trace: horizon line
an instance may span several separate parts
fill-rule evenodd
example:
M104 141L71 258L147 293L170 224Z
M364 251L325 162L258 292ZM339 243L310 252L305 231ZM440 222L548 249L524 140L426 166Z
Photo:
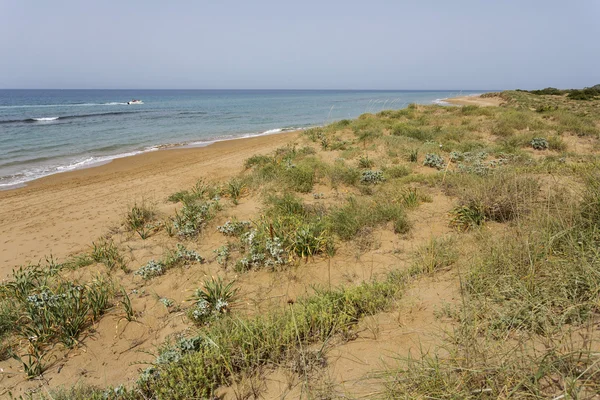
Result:
M380 91L384 92L403 91L421 91L425 92L448 91L493 91L512 90L510 89L334 89L306 89L284 88L271 89L269 88L246 88L242 89L236 88L189 88L185 89L181 88L0 88L0 90L171 90L194 91L205 90L226 91L230 90L243 91Z

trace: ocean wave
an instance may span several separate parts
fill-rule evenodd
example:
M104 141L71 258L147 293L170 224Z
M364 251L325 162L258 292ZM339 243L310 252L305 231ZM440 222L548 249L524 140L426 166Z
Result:
M114 155L82 157L63 164L54 165L29 168L17 174L0 177L0 189L7 189L22 186L26 183L40 178L59 173L71 171L104 164L116 159L127 157L158 150L158 146L154 146L143 149Z
M110 116L126 114L132 114L140 111L124 111L122 112L116 112L98 113L88 114L72 115L52 117L39 117L22 119L10 120L0 120L0 124L28 123L43 122L48 122L60 120L65 120L74 119L95 117L106 116Z
M443 99L436 99L431 102L434 104L441 105L443 106L450 105L452 104L446 101L444 101L448 99L446 98Z
M57 120L61 117L44 117L40 118L32 118L29 120L38 121L36 122L52 121Z
M263 132L260 134L266 135L270 134L279 133L283 131L283 128L277 128L275 129L271 129Z

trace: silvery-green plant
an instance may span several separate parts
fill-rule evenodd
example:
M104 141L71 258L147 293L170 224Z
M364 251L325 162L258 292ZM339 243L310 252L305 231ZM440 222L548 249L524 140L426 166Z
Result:
M134 274L141 276L145 280L147 280L157 276L163 275L165 271L165 267L162 261L156 261L152 259L148 263L137 270Z
M194 306L189 314L193 321L200 324L205 324L210 322L210 320L217 319L228 313L239 289L233 287L234 281L225 284L221 278L213 278L205 281L203 287L197 290L192 298L194 302Z
M445 167L445 163L443 158L440 156L436 154L432 153L428 153L427 155L426 153L425 159L423 163L424 166L427 166L438 169L441 169Z
M245 221L229 220L231 221L226 221L224 225L217 227L217 230L221 233L226 236L238 236L245 232L250 228L251 224L249 221Z
M361 183L370 184L376 184L384 181L385 179L382 171L378 170L367 170L362 172L362 175L360 181Z
M530 143L532 147L536 150L545 150L549 148L549 144L547 140L547 139L539 137L538 138L534 138Z
M213 251L216 253L216 259L217 263L221 265L226 266L228 261L230 257L230 249L229 245L224 245Z

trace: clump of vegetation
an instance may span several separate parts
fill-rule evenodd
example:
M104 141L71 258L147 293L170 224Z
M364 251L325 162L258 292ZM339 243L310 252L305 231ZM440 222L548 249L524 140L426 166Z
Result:
M459 231L467 231L476 227L483 225L486 219L485 213L480 204L472 203L468 205L457 206L451 210L450 215L451 217L449 225Z
M163 261L157 261L152 259L147 263L135 272L134 274L142 277L143 279L147 280L164 274L166 270Z
M383 172L379 170L367 170L362 172L362 176L361 177L360 182L364 184L375 184L383 182L385 180Z
M205 259L200 254L193 250L188 249L179 242L174 250L168 250L163 258L163 262L164 266L168 269L179 266L187 265L191 263L204 263Z
M340 183L348 186L352 186L356 185L359 181L361 177L361 173L358 169L347 166L343 161L338 161L329 169L328 174L332 187L337 187Z
M426 244L417 250L415 257L413 268L419 271L427 273L432 273L443 268L448 267L455 263L458 259L458 253L455 241L451 238L433 238Z
M110 270L115 268L126 269L126 264L124 258L113 241L108 239L103 238L96 242L92 242L92 247L91 258L96 262L104 264Z
M433 139L433 136L430 131L425 128L417 126L413 126L405 123L398 123L392 127L392 135L399 136L403 136L407 137L424 142Z
M234 204L237 205L239 201L239 199L243 194L247 188L246 183L243 179L237 178L232 178L227 184L225 189L225 193L229 196Z
M407 233L410 228L410 225L406 217L403 207L399 204L386 201L367 201L358 199L354 197L349 197L345 205L332 209L327 217L330 231L343 240L349 240L355 237L363 228L374 227L383 223L392 221L395 233Z
M538 181L532 178L509 173L499 172L482 177L471 175L453 175L446 182L446 188L450 194L455 194L459 196L459 206L469 210L459 212L463 214L472 214L476 220L487 220L502 222L513 220L519 216L526 215L532 208L540 188Z
M9 351L14 358L21 363L28 378L36 377L45 370L47 358L50 350L57 342L70 349L78 344L81 333L95 321L110 307L113 296L112 284L107 280L99 278L86 283L68 280L60 275L60 268L54 269L35 265L26 268L22 267L13 271L12 279L0 285L0 305L11 309L2 311L0 322L2 336L14 335L23 343L27 343L27 353L23 354L17 345ZM10 306L6 303L10 300Z
M260 167L264 166L273 162L273 158L269 156L265 155L255 155L245 160L245 164L244 162L245 169L250 169L256 166Z
M393 179L396 178L401 178L410 174L411 172L409 168L405 166L400 165L396 165L385 169L385 176L386 176Z
M531 139L530 145L536 150L545 150L549 148L549 144L547 139L538 137Z
M215 279L214 277L204 282L203 288L197 290L191 300L195 303L189 314L190 318L197 324L204 324L217 319L228 313L239 289L234 287L234 282L224 283L221 277Z
M212 185L208 183L203 179L199 179L190 190L185 190L177 192L169 196L168 201L175 203L179 202L186 203L192 203L198 200L213 200L218 199L221 193L221 188L216 185Z
M216 259L217 263L226 267L231 255L231 250L229 245L224 245L213 251L216 253Z
M551 87L547 87L547 88L539 90L533 90L528 92L537 95L552 95L559 96L564 94L568 92L566 91Z
M250 221L238 221L234 219L226 221L224 225L217 227L217 230L221 233L226 236L235 236L237 237L246 232L250 229L251 225Z
M153 259L151 260L135 272L135 275L141 276L145 281L155 277L163 275L168 269L189 264L195 262L202 263L206 260L199 254L196 251L187 249L181 244L177 244L176 249L167 251L163 259L157 261Z
M418 149L414 149L409 151L408 161L415 163L418 162Z
M128 212L126 216L126 226L130 231L138 233L142 239L146 239L155 227L149 224L154 220L156 214L155 211L144 203L138 204L136 203Z
M370 168L374 166L374 161L368 158L368 156L360 156L358 164L359 168L364 168L362 169Z
M264 233L258 230L252 230L241 236L241 243L245 256L238 260L235 267L239 271L246 271L252 269L260 268L264 266L272 268L284 265L288 263L288 253L284 248L283 241L279 236L265 237Z
M181 209L177 211L173 220L173 227L177 235L184 237L192 237L197 235L202 230L206 223L212 219L220 208L219 200L208 201L196 200L194 201L186 201Z
M431 167L431 168L442 169L445 167L445 163L443 158L437 154L429 153L425 155L425 159L422 165L426 166Z

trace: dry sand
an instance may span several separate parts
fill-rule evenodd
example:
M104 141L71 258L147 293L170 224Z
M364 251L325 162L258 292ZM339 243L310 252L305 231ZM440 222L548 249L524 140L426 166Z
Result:
M475 96L461 96L453 98L445 99L443 101L451 104L458 105L466 105L489 106L500 106L505 102L499 97L482 97L479 95Z

